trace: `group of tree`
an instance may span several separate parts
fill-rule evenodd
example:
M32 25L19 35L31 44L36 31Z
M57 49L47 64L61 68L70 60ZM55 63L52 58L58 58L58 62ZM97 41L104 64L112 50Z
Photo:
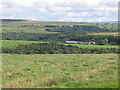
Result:
M62 27L54 26L50 26L48 27L47 25L46 31L53 32L60 32L73 31L81 31L94 32L110 32L110 30L106 28L102 28L95 26L79 25L74 25L72 26L60 26Z

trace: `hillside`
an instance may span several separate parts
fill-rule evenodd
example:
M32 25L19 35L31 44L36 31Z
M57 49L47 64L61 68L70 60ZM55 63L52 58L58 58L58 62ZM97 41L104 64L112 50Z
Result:
M50 33L57 32L54 30L59 29L57 30L61 29L60 30L65 28L66 30L72 28L72 30L75 30L81 28L80 30L80 32L83 27L84 31L88 28L85 27L88 27L90 29L89 32L95 32L99 32L97 31L96 30L99 30L98 29L102 31L99 31L100 32L108 32L112 31L112 32L114 31L115 32L117 28L117 25L116 25L109 23L99 24L101 23L94 23L78 22L61 22L45 21L33 21L27 20L11 19L2 19L2 25L1 25L3 29L3 32L21 32L36 33ZM46 31L46 28L52 30L52 32ZM93 31L93 28L95 28L97 29L95 30Z

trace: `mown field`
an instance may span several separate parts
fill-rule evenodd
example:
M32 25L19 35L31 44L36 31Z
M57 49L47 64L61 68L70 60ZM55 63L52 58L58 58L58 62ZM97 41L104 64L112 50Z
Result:
M27 55L7 54L3 54L3 60L2 58L3 64L3 88L49 88L117 88L118 86L118 55L116 54L72 54L74 55L68 54L61 54L57 55L53 54L52 55L48 54L43 54L39 55L35 54L31 55Z
M45 43L47 42L35 41L24 41L20 40L22 41L18 40L0 40L0 41L2 44L2 48L14 48L20 45L25 45L33 43ZM65 45L69 45L76 46L82 48L118 48L118 46L114 46L100 45L90 45L76 44L63 44Z

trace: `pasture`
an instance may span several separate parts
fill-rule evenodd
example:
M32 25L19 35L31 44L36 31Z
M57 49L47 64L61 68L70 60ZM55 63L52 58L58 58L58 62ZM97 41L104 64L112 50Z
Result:
M2 61L3 67L2 65L3 71L3 78L2 82L3 88L118 88L118 55L116 54L72 54L74 55L68 54L61 54L57 55L53 54L52 55L48 54L44 54L38 55L39 54L27 55L7 54L3 54L2 57L3 57Z

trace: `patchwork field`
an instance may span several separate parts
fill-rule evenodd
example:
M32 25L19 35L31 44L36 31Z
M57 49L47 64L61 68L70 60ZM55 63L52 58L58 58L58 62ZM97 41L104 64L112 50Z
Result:
M37 55L39 54L27 55L7 54L3 54L3 60L2 58L3 64L3 88L42 88L40 87L47 88L117 88L118 86L118 55L116 54L70 54L57 54L59 55L51 54L45 54Z

